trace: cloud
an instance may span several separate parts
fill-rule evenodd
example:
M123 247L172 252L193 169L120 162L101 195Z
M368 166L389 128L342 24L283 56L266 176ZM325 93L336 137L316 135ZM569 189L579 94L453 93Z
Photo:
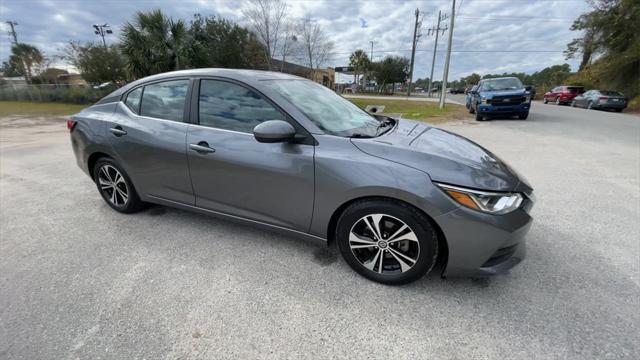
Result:
M452 54L449 79L456 79L474 72L533 72L551 65L567 62L562 53L566 46L577 34L569 30L572 20L590 8L585 0L457 0L458 7L455 22ZM427 29L435 26L438 10L450 14L451 0L417 1L396 1L360 0L356 1L324 0L310 1L290 0L287 15L294 19L310 17L324 26L335 45L328 66L347 65L349 54L358 48L370 52L370 41L374 41L374 60L389 55L411 56L411 43L416 7L424 14L416 53L415 78L429 76L435 36L427 35ZM182 0L178 2L157 0L134 1L104 0L99 2L75 0L60 2L43 0L35 1L5 0L0 6L3 21L12 20L20 23L16 28L19 41L34 44L52 58L68 40L99 41L92 28L94 23L109 23L115 34L106 38L108 43L115 42L122 25L132 18L135 12L159 8L174 18L182 18L189 21L194 13L220 16L243 24L242 9L247 6L247 2L226 0ZM441 79L448 36L448 31L439 40L434 78ZM3 26L0 36L0 60L6 60L10 53L10 41ZM570 64L576 69L577 62L571 59ZM449 25L448 18L442 25Z

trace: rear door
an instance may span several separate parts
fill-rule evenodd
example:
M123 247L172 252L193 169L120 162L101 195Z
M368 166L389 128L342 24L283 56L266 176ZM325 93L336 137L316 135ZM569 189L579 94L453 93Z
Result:
M305 232L310 227L314 196L314 148L313 144L289 143L260 143L253 137L253 128L259 123L269 120L283 120L291 122L299 133L306 131L272 102L256 91L240 83L221 79L201 79L194 89L196 102L192 108L197 117L198 125L190 125L187 136L188 154L191 178L196 197L196 206L231 215Z
M119 161L131 178L138 193L143 197L153 197L193 205L195 200L189 177L186 149L187 120L189 115L187 106L191 83L190 79L172 79L158 82L149 83L131 90L117 107L116 114L108 124L107 134Z

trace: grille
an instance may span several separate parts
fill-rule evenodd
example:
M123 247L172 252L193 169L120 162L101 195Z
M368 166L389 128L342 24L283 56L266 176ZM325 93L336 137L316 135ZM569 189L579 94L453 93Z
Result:
M498 249L492 256L492 257L483 264L482 267L491 267L501 263L505 261L511 257L517 250L518 244Z
M495 106L508 106L522 104L520 103L525 102L526 98L521 96L497 96L491 99L491 104Z

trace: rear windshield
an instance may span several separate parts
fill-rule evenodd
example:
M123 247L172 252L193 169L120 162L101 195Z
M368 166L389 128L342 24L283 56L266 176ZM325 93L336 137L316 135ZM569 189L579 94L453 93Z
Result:
M613 91L601 91L599 92L603 95L610 96L623 96L623 94L619 92Z
M584 92L584 88L582 87L567 87L567 91L569 91L571 93L580 93Z

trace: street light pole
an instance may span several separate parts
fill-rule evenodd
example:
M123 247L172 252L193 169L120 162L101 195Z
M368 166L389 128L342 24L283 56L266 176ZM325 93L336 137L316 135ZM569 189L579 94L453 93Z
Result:
M440 100L439 105L440 109L444 108L446 95L446 90L451 52L453 33L454 28L455 10L455 6L456 0L452 0L452 7L450 23L449 32L448 45L446 58L443 77L442 87Z
M102 37L103 45L106 49L107 48L105 38L105 34L111 34L113 33L109 25L105 23L105 24L100 25L98 24L94 24L93 26L95 35L99 35Z

